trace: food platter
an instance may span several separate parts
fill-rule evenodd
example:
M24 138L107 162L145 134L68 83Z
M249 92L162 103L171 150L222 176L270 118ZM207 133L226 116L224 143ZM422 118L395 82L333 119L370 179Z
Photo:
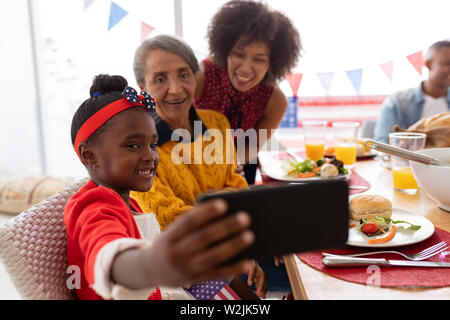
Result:
M327 178L323 178L319 176L315 177L301 178L292 177L286 174L281 167L278 168L272 167L268 169L270 170L265 170L264 173L271 178L275 180L289 182L303 182L318 181L326 179L326 180L333 179L347 179L347 181L350 177L351 172L350 170L348 174L339 174L338 176Z
M266 175L275 180L289 182L305 182L318 181L326 179L349 179L351 174L351 170L346 174L340 174L337 176L329 178L323 178L319 176L315 177L301 178L292 177L287 174L283 167L287 158L290 157L283 151L260 151L258 155L259 160L263 171ZM299 155L297 160L301 160Z
M351 223L356 223L356 227L349 228L349 233L347 243L347 245L359 247L368 247L372 248L379 247L383 247L381 248L404 246L417 243L427 239L433 234L435 229L433 224L426 218L418 214L398 209L392 208L392 215L391 219L396 221L398 220L407 221L415 225L419 225L422 227L418 230L407 229L409 225L400 223L396 224L397 230L394 238L387 242L374 244L369 244L368 240L384 236L382 235L371 237L366 236L366 235L358 230L359 222L352 220L348 221Z

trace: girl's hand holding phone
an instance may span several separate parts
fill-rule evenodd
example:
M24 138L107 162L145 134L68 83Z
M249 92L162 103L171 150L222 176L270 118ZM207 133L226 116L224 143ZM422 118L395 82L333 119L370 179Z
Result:
M228 208L224 200L214 200L197 205L174 221L168 228L164 230L149 251L147 262L149 274L159 275L157 284L168 286L184 286L194 282L246 273L255 267L251 259L242 260L228 264L224 263L254 242L254 233L247 229L250 225L250 217L246 212L241 212L222 218ZM259 272L255 275L255 280L260 279Z

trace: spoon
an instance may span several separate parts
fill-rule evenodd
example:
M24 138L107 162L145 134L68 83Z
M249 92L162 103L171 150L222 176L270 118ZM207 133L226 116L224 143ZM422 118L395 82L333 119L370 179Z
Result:
M450 166L450 162L449 161L434 159L427 155L411 151L390 145L375 141L371 140L366 140L365 145L366 147L385 153L413 161L422 163L427 165L446 166Z

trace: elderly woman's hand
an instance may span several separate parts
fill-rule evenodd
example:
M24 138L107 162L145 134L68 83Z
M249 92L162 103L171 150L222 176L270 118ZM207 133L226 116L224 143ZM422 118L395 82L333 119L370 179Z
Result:
M237 164L235 170L236 173L244 177L245 177L244 166L240 164Z
M284 264L283 258L280 256L275 256L274 259L274 263L276 267L277 265L277 267L281 265L282 264Z
M256 295L263 299L266 297L266 279L264 271L262 269L257 262L253 260L253 266L250 267L247 273L248 277L247 281L247 285L250 286L254 283L255 283L256 291Z

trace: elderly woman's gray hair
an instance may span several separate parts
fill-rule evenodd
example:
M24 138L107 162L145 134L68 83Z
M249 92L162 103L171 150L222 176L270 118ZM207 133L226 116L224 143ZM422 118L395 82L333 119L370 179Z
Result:
M133 67L137 84L141 87L143 87L145 83L145 65L146 59L150 51L157 49L165 50L175 54L183 58L191 68L194 74L199 70L199 65L196 57L189 45L183 41L173 36L167 35L159 35L157 36L146 40L136 49L134 60Z

